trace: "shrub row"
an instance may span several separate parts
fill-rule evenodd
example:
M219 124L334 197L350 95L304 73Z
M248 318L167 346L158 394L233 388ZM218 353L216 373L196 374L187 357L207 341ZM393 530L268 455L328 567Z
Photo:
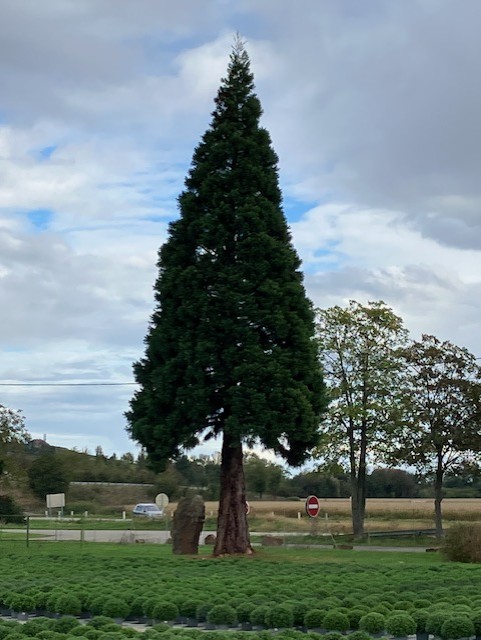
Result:
M84 613L112 618L141 618L172 621L181 618L194 618L198 621L226 625L248 622L258 627L277 628L304 627L342 633L348 630L373 633L386 632L394 636L404 635L414 627L420 632L428 628L433 635L456 638L458 626L466 635L474 624L474 635L481 635L479 620L481 609L481 572L475 567L443 563L435 559L425 558L417 563L407 561L400 565L391 563L363 565L353 561L345 564L270 562L257 557L254 563L236 558L217 560L199 558L194 561L170 556L169 550L119 547L117 553L87 546L70 556L53 546L40 555L7 553L0 560L0 604L5 610L47 612L52 614L77 615Z

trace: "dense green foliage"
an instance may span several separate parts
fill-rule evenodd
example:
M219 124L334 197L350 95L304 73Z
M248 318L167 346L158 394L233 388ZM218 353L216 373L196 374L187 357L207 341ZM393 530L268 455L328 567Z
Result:
M12 497L5 495L0 495L0 522L11 524L20 524L24 522L25 518L22 510Z
M51 448L44 453L35 458L28 470L29 486L37 497L44 500L47 494L67 493L70 477L66 466L60 457L56 455L55 449Z
M415 634L417 629L416 621L410 615L401 613L387 617L386 629L389 634L396 638L403 638Z
M246 52L238 42L232 53L228 73L218 92L212 123L195 151L183 194L179 196L180 218L170 225L168 239L159 252L159 276L155 285L156 307L146 339L146 355L133 369L141 388L132 401L128 416L130 434L145 447L152 462L158 466L204 439L225 433L235 442L260 443L284 456L289 463L299 464L317 441L317 427L325 399L313 335L313 314L302 284L299 259L291 243L278 185L277 162L267 131L260 126L261 106L256 96Z

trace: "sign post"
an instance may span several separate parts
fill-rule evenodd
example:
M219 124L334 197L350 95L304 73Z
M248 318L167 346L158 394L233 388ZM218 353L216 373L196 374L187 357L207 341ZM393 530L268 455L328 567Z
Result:
M320 509L320 503L318 497L313 495L311 495L306 498L305 509L307 514L310 518L314 518L318 516Z

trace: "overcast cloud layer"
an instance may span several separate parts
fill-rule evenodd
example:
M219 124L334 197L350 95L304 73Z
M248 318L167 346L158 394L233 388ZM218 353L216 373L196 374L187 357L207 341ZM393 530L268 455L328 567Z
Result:
M479 79L481 4L476 0L366 0L178 0L174 4L156 0L49 0L42 3L4 0L0 4L0 266L0 382L131 382L131 365L143 352L143 339L153 304L156 252L166 236L167 223L177 215L176 201L195 146L208 124L220 78L224 75L234 32L238 29L247 41L258 93L280 162L280 177L294 242L303 260L308 292L316 306L383 299L402 316L415 339L423 332L449 339L481 356L481 210L481 86ZM109 454L136 449L126 436L124 414L134 387L1 387L0 403L24 410L30 432L58 445L93 450L98 444Z

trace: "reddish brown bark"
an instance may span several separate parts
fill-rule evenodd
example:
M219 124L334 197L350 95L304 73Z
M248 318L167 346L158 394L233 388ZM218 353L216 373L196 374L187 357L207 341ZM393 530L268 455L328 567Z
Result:
M241 554L252 554L253 550L250 543L246 509L245 481L244 476L242 443L231 439L228 435L224 434L223 439L221 467L221 485L217 525L216 543L213 556Z

